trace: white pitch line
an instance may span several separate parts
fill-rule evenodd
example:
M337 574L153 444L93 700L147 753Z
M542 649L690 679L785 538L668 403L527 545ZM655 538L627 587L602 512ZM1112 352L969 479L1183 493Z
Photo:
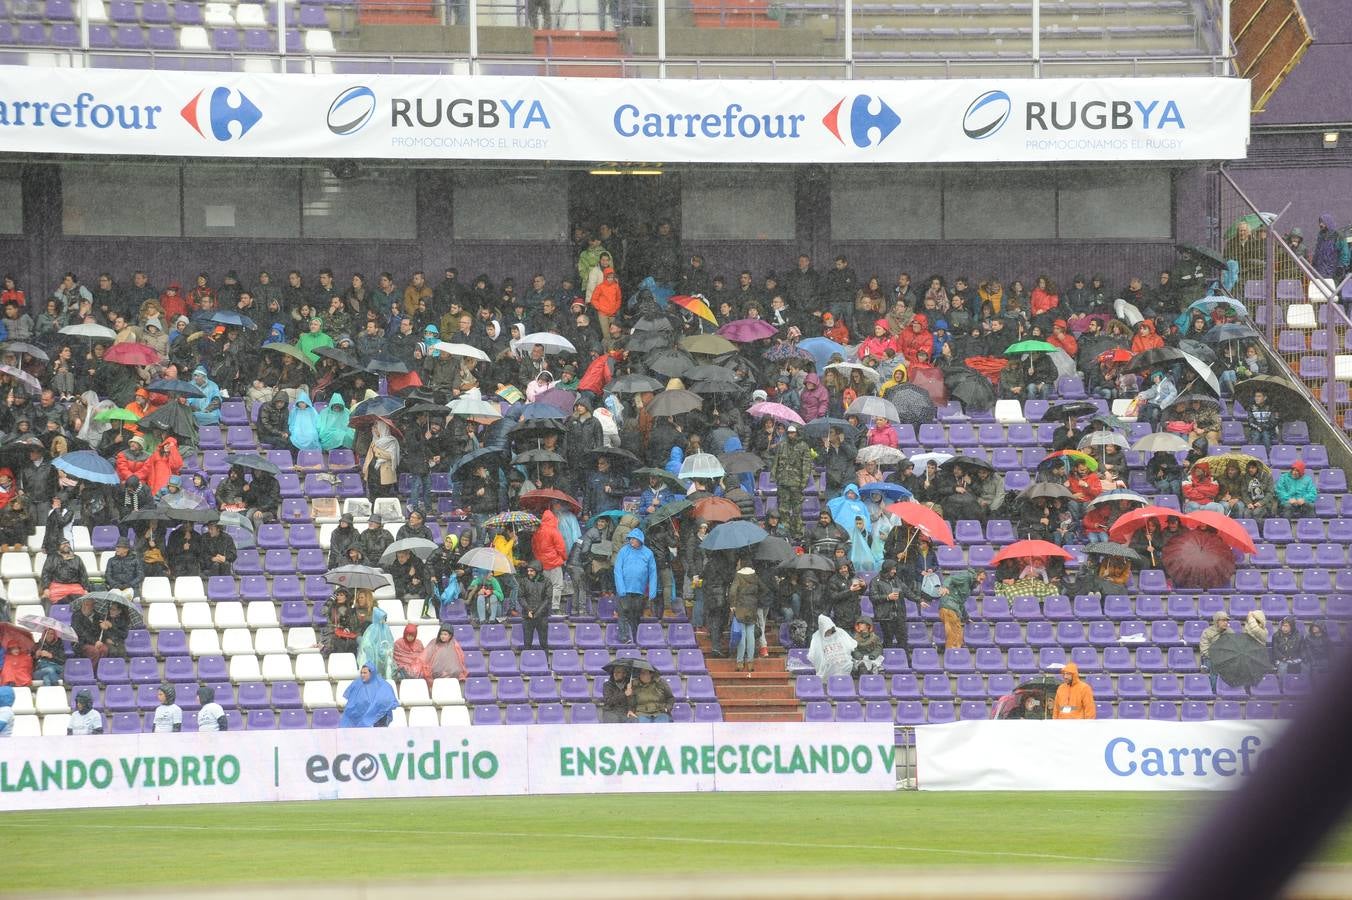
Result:
M802 849L889 851L1081 862L1128 864L1143 864L1149 861L1139 859L1068 855L1015 851L945 848L893 845L799 843L735 839L602 834L447 830L324 827L320 828L303 828L276 826L183 825L128 824L124 825L104 825L89 823L61 823L63 828L74 829L123 831L221 831L331 834L335 833L366 834L375 833L410 836L501 837L524 838L561 838L592 841L613 840L646 840L667 843L705 845L709 844ZM41 817L25 816L22 828L29 834L34 825L42 824ZM9 826L0 820L0 831Z

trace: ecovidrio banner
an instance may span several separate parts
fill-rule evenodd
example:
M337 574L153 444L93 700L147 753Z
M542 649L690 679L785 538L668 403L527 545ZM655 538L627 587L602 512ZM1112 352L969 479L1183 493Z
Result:
M1272 746L1286 723L1278 721L1208 721L1191 723L1141 720L1096 720L1092 721L971 721L916 727L917 785L920 790L1096 790L1147 791L1228 789L1236 786L1261 766L1261 755Z
M893 790L895 786L892 728L885 724L831 725L717 724L701 724L453 729L352 729L194 734L16 738L0 742L0 810L362 798L475 796L515 794L743 790Z
M1250 121L1250 83L1236 78L1091 78L835 81L601 79L390 75L282 75L5 67L0 82L0 152L294 159L447 159L779 163L911 163L1219 160L1245 157Z

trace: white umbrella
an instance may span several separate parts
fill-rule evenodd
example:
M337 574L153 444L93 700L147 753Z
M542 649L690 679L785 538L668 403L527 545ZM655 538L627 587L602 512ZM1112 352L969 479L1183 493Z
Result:
M898 463L905 459L905 455L899 449L884 445L869 445L859 450L856 459L856 463L877 463L881 465L889 465Z
M388 565L394 561L396 554L401 551L408 551L415 555L421 560L425 560L436 550L437 546L434 542L425 538L413 538L406 538L392 542L386 549L380 558L381 566Z
M953 454L937 452L929 452L913 455L909 460L919 468L924 468L932 460L938 465L942 465L953 458Z
M845 416L856 415L868 419L882 418L892 423L899 423L899 416L895 405L882 397L870 396L862 396L855 399L845 411Z
M1143 496L1138 493L1127 490L1119 490L1100 494L1088 504L1088 508L1094 508L1102 504L1121 501L1137 502L1143 505L1149 505L1149 501Z
M1131 450L1142 452L1167 452L1174 453L1189 450L1189 443L1181 437L1169 432L1156 432L1142 437L1132 445Z
M517 351L523 350L528 351L535 346L541 346L546 354L576 353L576 348L565 338L560 335L548 332L538 332L523 336L521 339L512 342L512 350Z
M501 419L502 415L498 404L472 397L461 397L449 404L448 408L451 415L473 418L490 418Z
M489 363L490 358L486 353L470 345L461 343L436 342L431 349L435 350L448 355L466 357Z
M846 374L857 371L861 373L872 381L876 385L881 384L882 378L881 374L873 368L860 363L848 362L832 363L825 368L828 370L836 370Z
M723 465L717 457L711 454L703 453L697 453L689 456L683 461L678 477L683 480L721 478L726 474Z
M1135 305L1123 299L1119 298L1114 301L1114 311L1117 318L1121 319L1133 328L1142 321L1144 317L1139 308Z
M61 328L59 333L65 335L95 339L115 340L118 334L110 328L94 324L78 324Z

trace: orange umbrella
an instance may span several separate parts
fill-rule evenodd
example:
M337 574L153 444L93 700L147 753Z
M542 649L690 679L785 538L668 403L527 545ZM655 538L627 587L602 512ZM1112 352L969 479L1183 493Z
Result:
M1023 540L1010 545L994 555L989 562L992 566L1009 559L1036 557L1060 558L1069 560L1073 558L1072 554L1056 544L1041 540Z
M741 518L742 514L737 504L725 498L717 497L709 497L696 502L691 514L696 518L704 521L721 523Z
M939 514L922 504L911 501L903 501L891 504L885 508L887 512L898 517L901 521L921 532L933 540L951 547L955 545L955 540L951 529L947 523Z
M717 318L702 296L674 295L670 298L670 302L707 321L714 325L718 325Z
M1228 546L1247 554L1257 553L1256 547L1250 535L1238 521L1223 514L1207 510L1198 510L1180 517L1186 525L1190 522L1200 526L1207 526L1216 530Z

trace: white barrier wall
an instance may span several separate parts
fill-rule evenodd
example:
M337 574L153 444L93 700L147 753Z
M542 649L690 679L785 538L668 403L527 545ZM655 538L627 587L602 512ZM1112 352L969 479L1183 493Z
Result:
M1262 753L1271 747L1286 723L1277 721L1214 721L1193 723L1122 720L1087 721L971 721L916 727L917 785L920 790L1112 790L1128 791L1213 790L1235 787L1259 765Z
M537 726L460 729L354 729L238 732L234 733L22 738L0 741L0 810L16 810L198 803L570 793L702 791L895 790L893 731L889 724L838 725L717 723L565 727Z

